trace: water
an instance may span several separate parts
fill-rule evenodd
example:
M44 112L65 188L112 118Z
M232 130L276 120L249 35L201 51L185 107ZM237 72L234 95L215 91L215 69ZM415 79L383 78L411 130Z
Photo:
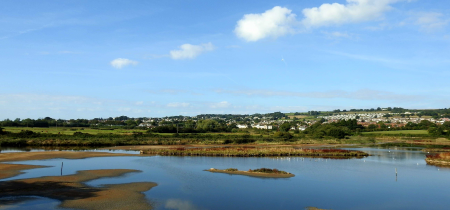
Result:
M59 159L19 162L25 164L53 166L52 167L28 170L27 173L1 181L44 176L60 176L60 164L64 162L63 175L72 174L79 170L104 169L135 169L143 171L115 178L105 178L86 182L92 186L100 186L104 184L111 184L135 182L155 182L159 185L144 193L148 200L155 205L156 209L181 209L185 210L204 209L303 209L309 206L327 209L447 209L450 205L450 170L427 165L424 160L425 156L424 152L398 149L351 148L364 151L374 155L366 158L342 160L304 158L232 158L210 157L166 157L156 156L91 158L76 160ZM286 179L260 178L207 172L202 170L213 168L221 169L233 167L242 170L261 168L275 168L293 173L295 177ZM36 198L30 201L25 200L18 204L14 204L14 209L27 209L34 202L56 208L55 200L40 198ZM397 167L398 175L394 175Z

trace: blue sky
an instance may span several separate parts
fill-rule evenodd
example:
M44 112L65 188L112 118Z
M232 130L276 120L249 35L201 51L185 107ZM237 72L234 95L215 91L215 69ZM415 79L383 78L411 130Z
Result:
M68 0L64 1L5 0L0 3L0 118L36 118L49 116L62 119L104 117L125 115L135 117L153 117L179 115L195 115L203 113L230 113L243 114L362 108L390 107L421 108L448 108L450 103L450 62L449 1L389 0L239 1L120 1L116 0L98 1Z

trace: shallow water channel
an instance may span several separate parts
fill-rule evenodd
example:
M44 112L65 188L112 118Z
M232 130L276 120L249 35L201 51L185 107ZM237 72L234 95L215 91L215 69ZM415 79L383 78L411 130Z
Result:
M159 185L144 193L147 199L157 209L175 209L184 210L207 209L303 209L307 207L316 207L326 209L450 209L450 169L426 165L424 158L426 154L420 151L408 150L400 148L381 149L371 148L351 148L367 152L373 156L361 159L340 160L296 157L285 158L179 157L145 156L133 157L111 157L91 158L75 160L59 159L13 162L23 164L54 166L52 167L27 170L25 174L0 181L46 176L59 176L61 163L64 162L63 175L73 174L80 170L105 169L135 169L143 171L114 178L104 178L87 182L90 186L136 182L155 182ZM295 177L282 179L250 177L207 172L202 170L213 168L223 169L233 167L242 170L261 168L275 168L293 173ZM4 199L24 199L20 202L0 206L0 209L56 209L60 202L47 198L34 197L30 198L0 198ZM397 177L394 170L398 171Z

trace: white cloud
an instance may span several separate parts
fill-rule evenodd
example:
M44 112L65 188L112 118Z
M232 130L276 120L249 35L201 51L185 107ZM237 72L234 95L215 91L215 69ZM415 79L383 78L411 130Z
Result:
M183 103L175 102L173 103L169 103L168 102L167 107L177 108L184 107L189 107L190 103Z
M391 4L402 0L346 0L347 4L345 5L337 3L329 4L328 3L320 5L319 7L307 8L302 11L305 17L302 21L303 24L308 27L316 27L332 25L339 25L347 23L355 23L359 22L368 21L380 18L385 12L391 9L390 3Z
M197 45L185 44L181 45L179 50L174 50L170 51L170 54L171 58L176 60L179 59L193 59L204 52L211 51L215 48L213 44L211 43L206 43L204 44Z
M121 69L123 67L130 65L137 65L138 63L139 62L123 58L117 58L110 62L111 66L117 69Z
M444 15L440 13L432 12L428 12L430 13L421 13L417 15L416 24L421 26L421 30L426 31L431 31L443 28L444 27L449 23L449 20L444 20L443 17Z
M276 38L290 33L294 33L293 25L297 22L295 14L291 13L291 10L284 7L277 6L260 14L246 14L242 19L237 22L237 25L234 31L237 36L247 41L257 41L264 38L271 37Z

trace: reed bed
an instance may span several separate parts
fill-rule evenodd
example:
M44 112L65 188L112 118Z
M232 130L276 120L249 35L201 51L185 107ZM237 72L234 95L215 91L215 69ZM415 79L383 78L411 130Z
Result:
M141 154L146 154L166 156L208 156L231 157L253 157L288 156L310 156L314 157L318 156L325 157L360 157L369 156L366 152L348 150L336 149L300 149L290 148L268 147L264 148L248 147L220 147L218 148L179 148L157 149L153 149L145 150L141 151Z

